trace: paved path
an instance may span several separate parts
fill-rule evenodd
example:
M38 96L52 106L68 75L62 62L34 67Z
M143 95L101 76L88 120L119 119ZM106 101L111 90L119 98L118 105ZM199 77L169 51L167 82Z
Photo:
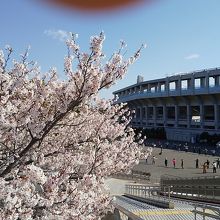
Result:
M154 148L153 151L152 155L148 159L148 163L146 164L145 160L141 160L140 163L133 168L135 170L140 170L149 171L151 174L151 181L154 182L158 182L161 176L164 175L172 177L192 177L207 176L220 175L220 169L217 169L217 173L215 174L212 173L212 162L218 158L213 156L208 155L200 155L195 153L178 151L167 149L163 149L163 151L162 155L159 155L159 154L161 150L160 148ZM202 164L208 159L210 162L210 168L208 169L206 174L202 174ZM153 154L157 158L156 160L156 164L152 166L152 158ZM195 161L198 157L199 161L199 167L201 168L196 169L195 166ZM176 168L173 168L172 163L173 158L177 159L176 160ZM168 160L168 167L165 167L164 162L166 156ZM185 160L184 161L184 169L181 168L181 159Z

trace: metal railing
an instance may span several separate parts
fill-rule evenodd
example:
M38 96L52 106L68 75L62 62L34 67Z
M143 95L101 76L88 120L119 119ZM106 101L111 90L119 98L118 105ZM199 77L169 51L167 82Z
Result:
M178 181L184 182L185 179L169 179L173 185L169 185L167 179L166 185L157 186L136 184L130 184L125 186L125 192L126 192L125 196L142 202L146 202L153 205L160 207L170 208L174 208L173 199L171 199L172 196L177 197L185 197L190 198L194 201L190 202L183 200L184 203L191 204L195 209L191 211L194 213L194 220L200 219L199 215L203 217L203 220L207 218L220 219L220 209L217 205L213 206L196 202L195 201L199 200L216 202L216 204L219 198L216 193L220 191L220 185L214 185L215 181L211 181L211 185L207 186L201 185L195 185L199 183L192 182L192 184L187 186L185 185L180 185ZM121 220L140 220L140 218L119 205L114 204L115 208L115 212L119 217L114 219ZM200 180L201 184L205 184L205 181L201 182L202 179L210 180L216 178L193 178L190 180ZM173 180L178 180L175 186L175 181ZM164 194L166 196L160 196Z
M142 184L135 184L133 185L126 185L125 188L125 192L128 194L132 195L146 198L147 197L154 197L158 196L158 192L160 191L160 186L140 185Z
M160 186L156 186L142 185L134 184L136 185L126 185L125 188L126 186L125 192L126 192L125 196L126 196L133 199L153 205L157 207L164 208L172 209L174 208L174 204L171 200L169 194L168 197L160 195Z
M200 215L204 218L202 219L205 220L207 216L208 217L215 219L220 219L220 208L210 206L206 205L195 205L194 210L191 211L195 214L194 216L194 220L197 220L197 216Z
M161 178L161 194L166 195L183 198L187 198L196 200L201 201L209 202L220 203L220 178L218 177L208 177L204 178Z

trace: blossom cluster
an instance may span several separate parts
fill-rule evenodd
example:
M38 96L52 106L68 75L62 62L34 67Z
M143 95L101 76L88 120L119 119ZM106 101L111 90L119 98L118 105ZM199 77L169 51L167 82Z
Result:
M90 53L80 52L80 48L76 41L76 35L71 35L71 38L67 41L68 53L64 60L64 71L66 75L66 80L60 80L56 69L52 68L45 74L41 73L37 65L33 62L28 61L28 51L18 60L14 60L9 68L8 62L13 51L9 46L6 53L0 50L0 175L0 219L9 220L42 219L62 219L91 220L100 219L110 207L111 200L104 183L105 178L117 172L129 170L131 166L138 162L141 151L140 145L134 141L134 132L129 125L131 118L130 112L124 104L115 105L110 101L103 100L98 98L98 93L101 89L109 87L124 76L130 64L139 56L140 50L126 61L121 54L121 49L112 55L106 63L102 47L105 37L101 32L100 35L92 37L90 41Z

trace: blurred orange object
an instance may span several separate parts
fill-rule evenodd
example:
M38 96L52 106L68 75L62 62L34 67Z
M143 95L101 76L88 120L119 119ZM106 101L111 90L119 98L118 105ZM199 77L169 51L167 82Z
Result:
M88 11L94 11L111 10L127 6L131 6L136 4L144 2L149 2L153 0L44 0L50 3L54 4L58 6L63 6L70 9L72 8L74 9L78 9Z

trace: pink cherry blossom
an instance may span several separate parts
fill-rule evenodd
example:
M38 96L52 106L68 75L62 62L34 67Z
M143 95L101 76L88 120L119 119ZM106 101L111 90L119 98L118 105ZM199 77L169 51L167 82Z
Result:
M58 219L67 220L71 219L80 220L98 220L111 208L111 198L104 183L105 179L117 172L127 172L138 160L141 155L141 145L134 141L134 131L129 125L131 118L130 112L125 104L116 105L111 101L102 100L98 98L98 92L104 88L108 88L124 76L130 64L134 62L140 54L140 50L128 59L124 59L121 52L126 43L123 42L118 52L114 53L107 62L104 57L103 44L105 39L104 32L90 38L90 53L81 52L76 40L76 35L71 34L70 39L66 42L68 49L68 53L64 60L64 66L65 80L59 79L56 68L52 68L46 73L41 73L36 63L28 60L28 50L22 55L20 60L15 60L8 66L10 56L13 51L10 46L6 48L6 53L0 52L0 177L0 219L9 220L23 219L21 220L35 219L39 220Z

